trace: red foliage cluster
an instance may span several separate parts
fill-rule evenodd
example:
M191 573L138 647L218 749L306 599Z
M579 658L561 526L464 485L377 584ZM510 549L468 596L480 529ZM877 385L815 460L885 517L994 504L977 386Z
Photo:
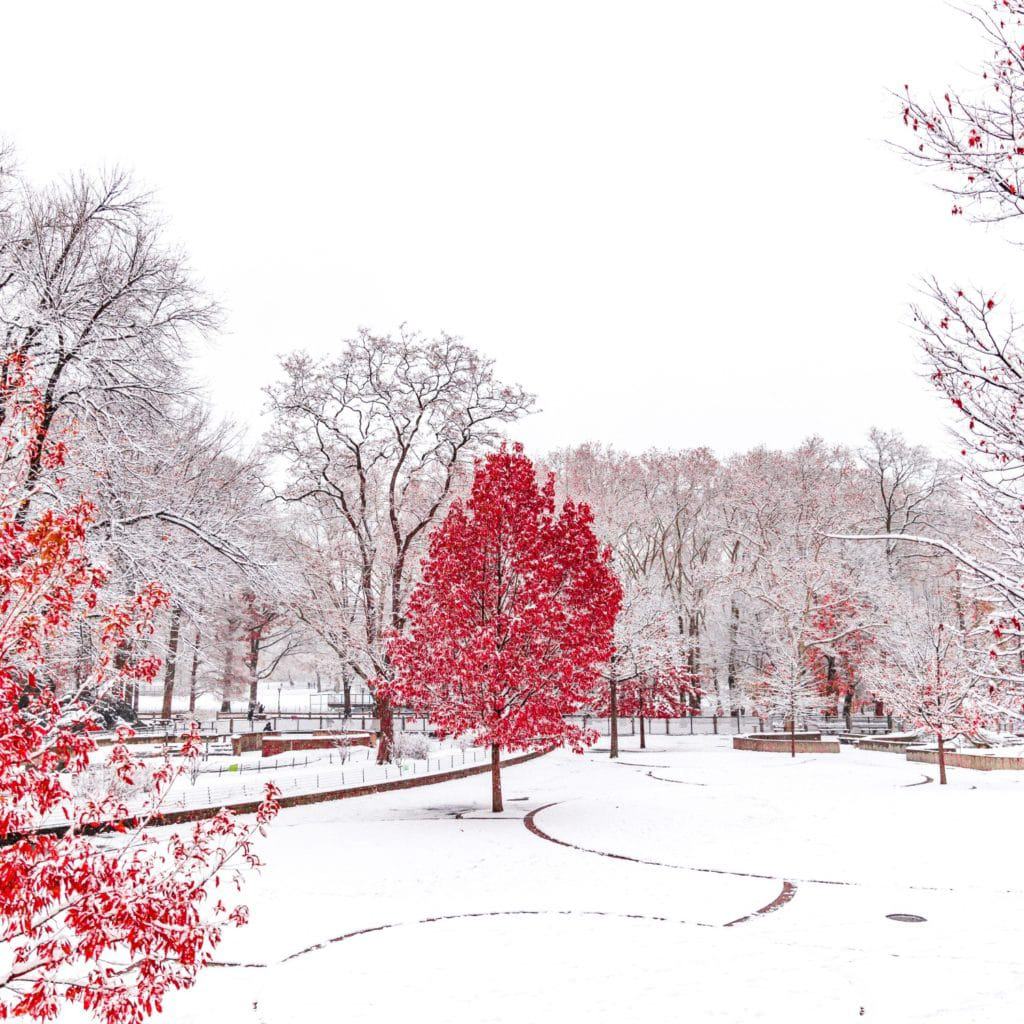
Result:
M820 692L829 697L845 696L857 692L858 673L873 639L866 631L851 628L866 611L847 598L825 595L815 607L810 623L812 639L805 652L808 671L817 682Z
M270 790L253 826L241 826L227 812L159 842L145 827L189 757L199 754L196 727L184 742L182 762L166 759L147 770L123 742L131 730L122 730L96 788L85 787L95 746L88 702L131 679L151 681L160 666L157 659L131 656L132 648L150 632L154 614L166 605L169 595L157 584L148 584L126 604L105 605L101 595L108 574L90 562L85 545L93 509L88 500L36 511L26 466L37 443L40 403L21 365L8 363L0 396L0 711L0 1018L54 1019L65 1002L76 1002L108 1024L139 1021L159 1009L165 991L190 985L220 939L223 925L245 922L246 908L211 901L206 887L220 884L222 870L232 857L255 867L252 839L277 810ZM63 669L62 646L85 625L93 634L96 653L86 679L72 679ZM98 826L128 819L138 823L101 843L89 836ZM44 453L47 468L58 471L67 454L59 441ZM43 821L65 826L63 835L37 833ZM145 776L146 788L133 792Z
M700 690L687 672L668 670L655 675L634 677L616 682L616 706L619 715L624 717L665 718L684 717L689 714L698 715L700 708L692 703L691 696ZM609 684L604 681L595 691L590 706L596 715L605 716L611 713Z
M505 750L532 749L547 743L564 742L579 750L594 738L563 717L588 704L601 665L613 654L613 630L622 590L593 532L590 508L568 501L556 511L553 476L539 487L533 465L518 445L490 455L478 463L469 500L455 503L432 536L422 580L410 597L407 630L390 640L389 655L398 677L385 686L390 697L428 716L442 735L474 734L476 742Z

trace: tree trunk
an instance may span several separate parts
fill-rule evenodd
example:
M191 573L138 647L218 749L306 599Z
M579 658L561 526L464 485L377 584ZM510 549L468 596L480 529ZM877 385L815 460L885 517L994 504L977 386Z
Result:
M617 681L610 681L610 758L614 759L619 757L618 728L617 687Z
M851 721L854 693L852 686L846 690L843 696L843 715L847 731L851 731L852 727L852 719Z
M645 734L645 720L643 716L643 712L641 707L640 724L640 749L646 749Z
M115 671L119 674L121 699L136 711L138 707L138 684L137 680L123 673L130 660L131 652L128 640L122 640L115 651L113 660Z
M496 744L492 744L491 749L491 769L492 791L492 813L498 813L503 812L503 805L501 783L500 752L500 747Z
M941 786L947 784L946 767L944 737L941 731L937 733L938 741L938 758L940 782Z
M351 685L346 672L343 668L343 715L347 718L351 717Z
M197 626L196 631L190 675L189 702L189 713L195 712L198 665L199 659L199 651L201 640L201 633Z
M230 712L231 708L230 703L234 686L234 658L235 652L234 643L235 639L234 632L235 624L229 619L226 626L224 645L224 658L222 672L222 697L221 712Z
M689 624L688 633L689 639L688 670L690 675L691 689L688 696L692 714L699 714L701 706L701 698L697 690L700 667L699 619L697 612L692 612L689 617Z
M791 719L790 723L791 741L791 757L795 759L796 753L796 708L794 703L791 707Z
M249 663L250 677L249 710L254 710L258 702L258 687L259 683L258 668L261 639L260 630L253 629L250 633L249 646Z
M378 764L390 763L394 757L394 739L393 710L389 699L379 695L375 698L377 706L377 716L379 720L379 725L377 759Z
M176 675L177 657L182 611L180 607L175 607L172 611L171 615L165 671L161 717L166 720L171 718L172 712L173 697Z
M736 655L738 630L740 614L739 609L733 599L731 606L729 632L729 647L727 663L727 683L729 694L730 710L733 704L733 694L735 690L737 679L737 660Z

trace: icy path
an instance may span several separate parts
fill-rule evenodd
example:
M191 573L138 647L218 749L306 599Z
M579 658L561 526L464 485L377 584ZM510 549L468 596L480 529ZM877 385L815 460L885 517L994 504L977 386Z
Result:
M169 997L163 1018L178 1024L283 1024L332 1020L429 1024L657 1019L720 1022L944 1021L959 1024L1019 1024L1024 993L1024 879L1020 872L1022 777L953 770L951 787L923 783L927 769L890 754L858 752L790 757L730 751L727 738L657 738L646 753L629 746L619 764L599 755L553 754L505 772L506 814L487 813L487 776L364 799L283 811L261 851L269 865L247 888L252 924L228 937L217 955L222 962L267 966L209 968L194 990ZM897 912L922 915L924 924L896 923L885 916Z

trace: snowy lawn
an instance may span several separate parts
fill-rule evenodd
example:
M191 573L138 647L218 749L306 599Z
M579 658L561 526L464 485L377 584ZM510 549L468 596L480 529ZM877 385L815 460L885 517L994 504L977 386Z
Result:
M330 790L337 790L431 774L437 774L489 761L489 750L462 746L457 742L418 737L421 756L401 755L394 764L376 765L376 749L363 746L292 751L267 757L256 751L235 755L212 756L198 763L196 775L186 772L174 780L160 806L163 811L223 806L261 799L267 782L274 782L285 797ZM105 764L113 748L106 746L97 748L92 757L92 766L98 776L96 787L110 786L101 780L110 773ZM154 766L163 760L163 746L139 746L132 752ZM128 808L138 807L149 789L143 784L138 792L124 796ZM89 788L91 774L83 773L75 781L80 790ZM61 824L66 819L54 813L43 824Z
M488 777L282 812L261 850L268 866L247 887L251 925L228 936L218 953L219 962L266 965L210 967L193 990L168 997L163 1018L178 1024L280 1024L331 1020L428 1024L652 1019L721 1022L949 1021L1017 1024L1022 1016L1024 915L1020 817L1024 775L950 769L951 786L924 783L934 766L906 763L900 755L843 749L841 755L783 755L731 751L728 737L654 738L644 753L628 740L619 764L594 751L582 756L559 752L504 772L506 813L488 813ZM922 915L925 924L888 921L891 912Z

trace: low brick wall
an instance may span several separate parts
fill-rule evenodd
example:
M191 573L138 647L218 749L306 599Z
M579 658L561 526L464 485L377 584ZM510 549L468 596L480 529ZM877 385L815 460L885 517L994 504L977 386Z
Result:
M253 752L262 750L263 740L263 734L259 732L237 734L231 735L232 754L237 757L243 753Z
M878 738L862 738L857 741L856 745L857 749L885 752L900 753L906 752L908 745L915 741L911 740L904 741L888 740Z
M789 742L792 736L792 732L760 732L756 733L747 734L747 738L758 740L779 741L784 741ZM797 731L795 735L797 740L821 740L822 736L821 732L815 731Z
M235 734L230 737L234 757L247 752L261 751L263 757L267 757L296 750L329 749L338 746L348 746L357 745L372 746L374 741L371 734L363 732L342 733L331 730L313 730L307 733L297 734L258 731L251 733Z
M261 749L263 758L294 751L321 749L331 749L341 746L373 746L374 740L370 733L356 733L346 734L326 733L291 737L280 735L263 734Z
M278 797L281 809L359 797L447 782L490 772L491 766L489 762L431 775L417 776L337 790L327 790L312 793ZM214 817L224 808L237 815L255 813L259 805L259 801L247 801L213 807L167 812L149 822L151 827L179 824ZM502 769L524 763L550 753L555 747L545 749L502 760ZM88 835L121 830L136 825L135 819L126 819L86 830ZM35 834L63 835L69 828L65 824L38 829ZM20 835L10 835L0 842L0 847L14 843L25 837Z
M1005 756L986 754L976 754L947 751L945 757L947 766L987 771L996 770L1024 770L1024 755ZM908 761L933 764L938 764L938 752L927 750L906 750L906 757Z
M752 751L780 753L791 753L794 749L792 741L787 738L777 739L768 739L737 736L732 739L733 749ZM795 743L795 753L839 753L840 745L838 741L832 740L805 740L797 739Z

